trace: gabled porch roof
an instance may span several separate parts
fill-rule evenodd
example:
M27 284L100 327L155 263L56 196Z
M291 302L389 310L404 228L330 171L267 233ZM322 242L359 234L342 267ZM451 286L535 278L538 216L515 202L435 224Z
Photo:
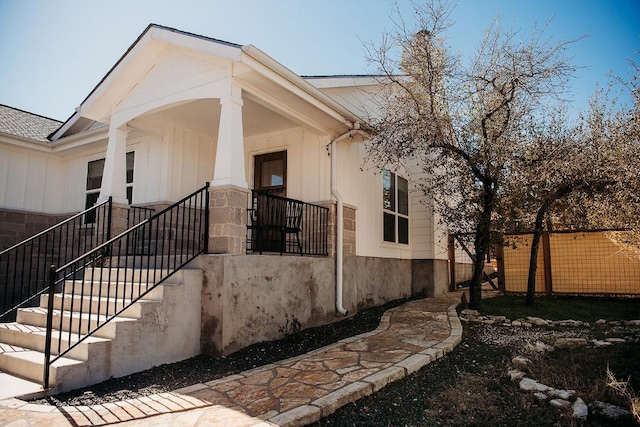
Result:
M141 83L159 67L166 66L168 70L176 70L175 78L162 87L166 92L158 95L154 105L149 105L147 111L137 109L142 113L154 112L199 99L216 98L206 89L215 84L209 71L202 69L201 75L180 75L179 64L174 66L161 63L168 51L173 52L172 61L187 58L207 63L211 68L221 67L215 78L227 78L242 89L245 125L249 127L246 133L250 134L252 125L258 128L273 121L278 116L280 121L284 120L320 133L336 135L344 132L362 119L272 58L252 45L239 45L151 23L85 99L70 118L48 138L54 141L94 128L96 122L110 124L118 113L127 118L136 112L124 116L120 113L126 106L127 98L140 89Z

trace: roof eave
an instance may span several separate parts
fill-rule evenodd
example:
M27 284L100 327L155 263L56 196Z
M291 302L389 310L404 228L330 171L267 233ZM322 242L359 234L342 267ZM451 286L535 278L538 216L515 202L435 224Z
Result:
M355 123L362 123L363 119L359 117L324 94L308 82L298 75L253 45L250 44L242 46L243 53L247 56L261 64L267 69L285 79L288 83L302 91L316 100L316 107L322 110L344 124L347 128L353 128ZM257 69L254 64L243 55L242 62L251 67L264 74L264 70Z

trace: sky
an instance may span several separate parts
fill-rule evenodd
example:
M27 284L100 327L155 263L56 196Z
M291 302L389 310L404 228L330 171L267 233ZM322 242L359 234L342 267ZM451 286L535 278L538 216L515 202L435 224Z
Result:
M384 0L0 0L0 103L62 121L67 119L149 24L154 23L239 44L252 44L299 75L375 74L375 68L365 60L364 43L380 44L383 32L394 29L395 0ZM598 85L606 85L609 74L626 77L630 70L627 58L640 59L640 0L459 0L452 16L455 23L449 32L451 49L468 59L480 42L486 29L500 13L502 25L527 33L536 25L549 23L545 34L556 41L587 36L572 46L570 53L573 63L579 66L568 97L574 110L586 109L589 97ZM410 0L397 0L398 8L409 27L414 20Z

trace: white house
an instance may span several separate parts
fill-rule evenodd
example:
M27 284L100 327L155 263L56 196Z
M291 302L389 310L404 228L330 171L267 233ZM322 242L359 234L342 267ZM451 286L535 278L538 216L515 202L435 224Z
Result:
M419 165L408 165L404 171L387 171L364 164L367 120L378 85L371 76L300 77L254 46L234 44L157 25L150 25L82 102L71 117L63 123L0 105L0 250L63 219L111 198L115 217L124 217L136 207L151 216L209 182L207 249L185 268L201 272L189 279L197 290L173 303L174 316L189 314L190 341L184 353L163 355L165 350L150 350L130 371L202 353L227 354L250 344L279 337L286 319L297 319L304 328L332 322L359 309L422 293L429 296L445 293L448 287L446 241L438 232L433 214L424 196L410 190L420 175ZM327 219L315 225L305 218L304 250L294 227L285 244L269 242L266 230L253 226L265 215L254 189L326 209ZM129 373L109 368L85 383ZM133 225L113 220L111 238ZM57 379L57 389L73 388L78 384ZM320 249L308 250L309 241L320 238Z

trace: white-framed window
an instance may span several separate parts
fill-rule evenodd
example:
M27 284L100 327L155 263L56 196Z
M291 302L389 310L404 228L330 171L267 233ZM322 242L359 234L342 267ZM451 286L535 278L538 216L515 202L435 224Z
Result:
M383 241L404 244L409 244L409 214L408 181L392 172L386 169L382 171L383 195Z
M94 206L98 199L101 187L105 161L103 157L102 159L90 161L89 160L87 168L86 194L85 201L85 209L88 209ZM126 155L126 190L128 203L132 204L133 186L133 173L135 156L135 152L128 152ZM88 223L95 223L95 215L87 215L85 222Z

